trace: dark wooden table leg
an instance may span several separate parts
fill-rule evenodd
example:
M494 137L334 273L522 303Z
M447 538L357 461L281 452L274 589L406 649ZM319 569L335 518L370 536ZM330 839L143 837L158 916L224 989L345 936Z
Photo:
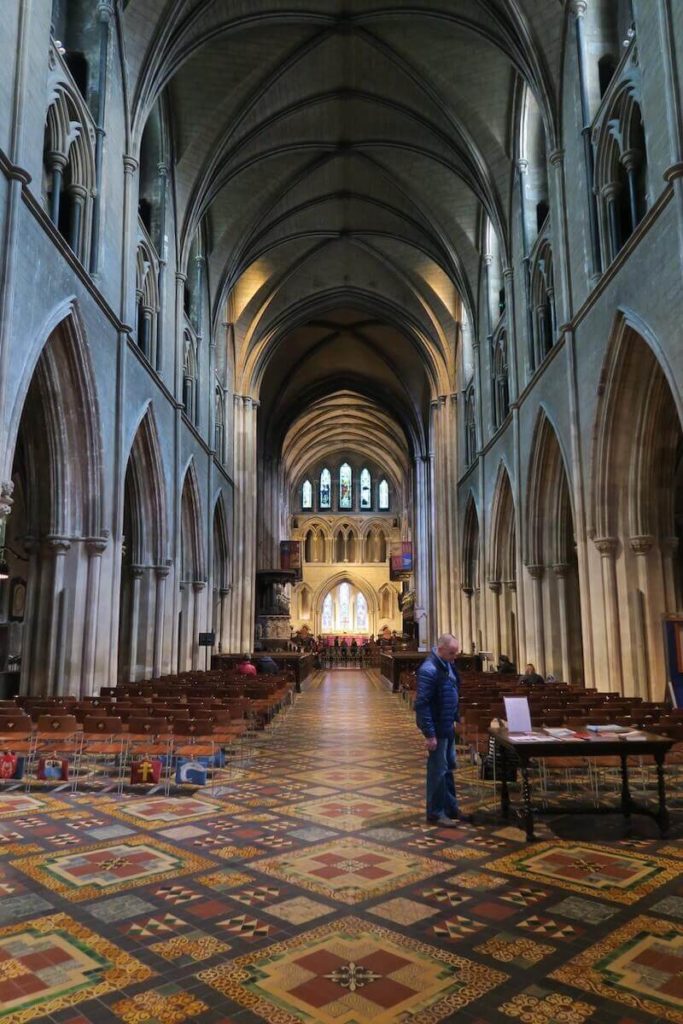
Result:
M664 769L665 752L655 753L659 803L658 812L656 817L660 830L660 834L665 838L668 834L670 821L669 818L669 813L666 806L666 799Z
M526 837L528 842L535 838L533 816L533 811L531 801L531 787L529 777L529 769L528 762L523 761L521 769L522 773L522 793L524 802Z
M502 744L496 748L500 751L501 787L501 815L506 821L509 817L510 798L507 780L507 760L505 747ZM495 755L496 749L494 746L494 770L495 768Z
M632 801L629 785L627 755L626 751L620 752L621 770L621 809L626 822L630 825Z

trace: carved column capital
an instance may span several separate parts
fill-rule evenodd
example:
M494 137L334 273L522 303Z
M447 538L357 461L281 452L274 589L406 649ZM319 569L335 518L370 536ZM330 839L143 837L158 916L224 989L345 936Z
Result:
M570 13L574 15L577 19L584 17L587 12L588 6L588 0L568 0L568 8Z
M144 567L140 565L131 565L130 570L133 579L141 579L144 574Z
M489 589L496 595L500 594L502 590L502 583L499 581L489 580L488 585Z
M638 535L630 538L629 541L632 551L638 555L646 555L651 549L654 543L654 536L650 535Z
M462 591L468 599L472 599L471 598L474 592L473 588L470 586L462 584L461 589Z
M170 567L165 565L156 566L154 570L158 580L167 578L170 572Z
M527 569L532 579L537 580L542 579L545 571L545 566L540 564L531 564L527 565Z
M505 586L510 593L515 593L517 588L517 584L516 580L505 581Z
M206 585L206 581L198 580L192 581L192 586L195 593L200 593L204 589Z
M556 577L561 579L567 577L569 573L571 568L569 564L565 563L557 563L552 566L553 571Z
M517 162L517 167L520 174L523 175L527 173L529 163L527 159L523 158L519 158Z
M615 556L618 546L618 539L611 537L594 537L594 543L598 551L603 558L612 558Z
M561 166L564 160L565 153L564 149L559 147L552 150L548 155L549 162L556 167Z
M106 549L108 544L108 536L102 536L100 537L94 537L86 538L85 543L86 549L89 555L95 557L100 557Z
M48 535L45 539L45 543L48 548L55 556L60 555L64 555L71 547L71 542L68 538L56 535Z
M124 173L128 175L133 175L137 171L139 164L136 158L128 154L124 154L123 159Z

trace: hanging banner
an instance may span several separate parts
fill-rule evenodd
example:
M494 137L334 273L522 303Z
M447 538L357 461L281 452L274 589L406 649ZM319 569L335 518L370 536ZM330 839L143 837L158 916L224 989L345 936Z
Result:
M301 541L280 541L280 569L286 571L293 571L297 573L297 579L302 579Z
M390 547L390 580L401 580L413 573L413 546L411 541L393 542Z

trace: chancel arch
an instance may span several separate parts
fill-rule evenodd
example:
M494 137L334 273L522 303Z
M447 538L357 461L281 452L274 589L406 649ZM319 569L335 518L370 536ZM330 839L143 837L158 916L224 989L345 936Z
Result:
M313 612L313 627L316 634L350 634L369 635L377 632L380 615L380 601L377 593L372 586L357 573L342 573L334 574L325 581L312 596L311 605Z
M604 643L605 659L601 670L613 689L622 688L648 699L661 699L665 691L666 676L661 639L661 616L681 611L683 596L681 553L683 538L683 496L681 470L683 443L680 406L674 398L665 368L658 356L658 345L646 326L621 313L617 318L601 378L592 460L592 526L605 596Z
M583 646L576 538L571 493L564 459L555 430L545 412L541 409L537 419L530 456L527 487L526 569L531 581L532 611L531 620L533 635L531 639L532 660L540 674L551 674L568 682L583 682ZM548 608L556 609L556 614L548 615Z

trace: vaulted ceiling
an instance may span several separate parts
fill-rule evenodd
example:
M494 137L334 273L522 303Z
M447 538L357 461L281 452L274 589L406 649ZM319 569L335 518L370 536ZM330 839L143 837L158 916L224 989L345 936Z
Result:
M134 137L138 142L152 106L162 98L171 124L181 266L200 224L206 237L210 289L217 322L227 318L235 327L235 391L260 397L262 434L279 444L306 403L344 390L380 402L394 417L412 450L426 446L430 398L455 389L457 322L475 316L483 221L488 217L497 233L504 263L509 246L511 173L514 156L514 126L524 83L532 90L544 117L549 145L553 144L564 19L561 0L455 0L385 3L368 0L129 0L123 17Z

